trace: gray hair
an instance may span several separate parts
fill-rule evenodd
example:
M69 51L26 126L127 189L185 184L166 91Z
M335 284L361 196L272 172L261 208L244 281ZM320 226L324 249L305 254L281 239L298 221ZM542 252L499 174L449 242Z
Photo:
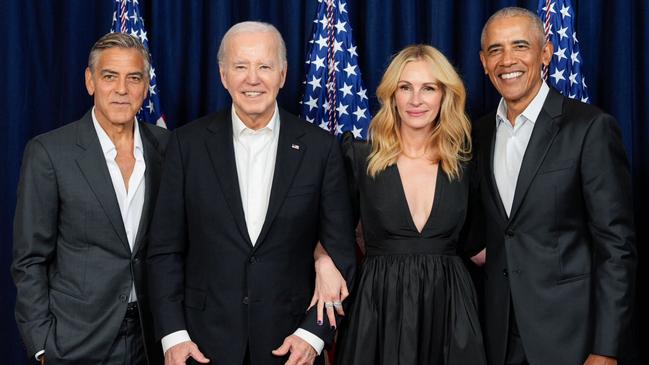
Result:
M542 45L545 43L545 33L544 26L540 18L533 12L527 9L519 7L506 7L499 10L495 13L491 15L483 27L480 42L482 50L485 46L486 31L487 27L494 21L505 18L518 17L522 17L526 18L530 21L533 31L538 38L539 44Z
M283 69L287 61L286 50L286 45L279 31L272 24L256 21L245 21L233 25L225 34L222 39L218 50L217 57L219 65L222 65L226 52L226 45L230 38L236 34L245 33L265 32L272 33L276 38L278 46L277 51L281 61L280 69Z
M116 47L126 49L133 49L139 51L143 59L147 78L150 76L150 56L148 51L137 37L135 37L126 33L121 33L115 32L113 33L109 33L103 36L98 40L95 43L91 49L88 60L88 67L94 74L94 68L100 55L104 50Z

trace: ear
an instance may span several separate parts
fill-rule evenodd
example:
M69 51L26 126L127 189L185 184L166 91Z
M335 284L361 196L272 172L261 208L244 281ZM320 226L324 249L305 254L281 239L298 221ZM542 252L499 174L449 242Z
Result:
M225 74L224 65L220 63L219 64L219 72L221 81L223 85L226 90L228 89L226 73Z
M283 87L286 79L287 69L287 62L283 62L283 66L280 72L281 81L280 84L280 89Z
M86 67L85 72L85 83L87 91L90 96L94 95L95 88L94 81L92 77L92 73L90 69Z
M486 75L488 75L488 71L486 65L486 58L485 53L481 50L479 53L480 60L483 67L484 73Z
M542 52L542 57L541 55L543 65L547 67L551 61L551 60L553 53L553 46L552 42L546 42L543 47Z

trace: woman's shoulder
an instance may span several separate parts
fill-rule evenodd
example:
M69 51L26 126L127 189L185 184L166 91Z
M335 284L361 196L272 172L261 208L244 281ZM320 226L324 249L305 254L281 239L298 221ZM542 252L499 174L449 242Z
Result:
M361 159L365 160L369 155L371 151L371 145L369 142L359 139L355 138L352 132L348 131L343 134L341 147L344 155L355 160Z

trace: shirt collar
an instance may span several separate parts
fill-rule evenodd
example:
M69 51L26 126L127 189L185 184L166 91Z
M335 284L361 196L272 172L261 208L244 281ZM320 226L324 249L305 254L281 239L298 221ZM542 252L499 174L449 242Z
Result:
M244 132L248 131L252 131L252 129L248 128L238 116L236 113L235 107L233 104L231 110L231 115L233 128L233 132L234 138L238 139ZM268 124L264 127L257 131L261 131L267 129L273 132L276 130L279 122L279 113L277 103L275 103L275 109L273 114Z
M91 113L94 127L96 132L104 155L113 158L116 156L116 148L114 144L103 128L99 123L96 117L94 106ZM139 130L139 125L136 119L135 121L134 126L134 157L138 160L143 159L143 145L141 137Z
M546 98L549 93L549 88L545 82L542 82L541 87L536 95L526 109L522 112L520 116L521 116L531 123L534 124L538 118ZM498 126L502 122L507 121L507 107L506 103L502 97L497 109L496 125Z

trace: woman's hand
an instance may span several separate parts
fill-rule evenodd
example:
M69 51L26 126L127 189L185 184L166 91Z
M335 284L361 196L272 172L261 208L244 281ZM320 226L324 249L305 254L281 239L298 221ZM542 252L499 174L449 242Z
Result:
M330 326L333 328L337 327L334 310L340 315L344 315L342 304L349 294L346 282L336 267L333 261L324 249L320 243L318 243L314 252L316 278L314 294L311 302L309 306L317 305L317 321L318 325L323 325L323 314L326 311Z

